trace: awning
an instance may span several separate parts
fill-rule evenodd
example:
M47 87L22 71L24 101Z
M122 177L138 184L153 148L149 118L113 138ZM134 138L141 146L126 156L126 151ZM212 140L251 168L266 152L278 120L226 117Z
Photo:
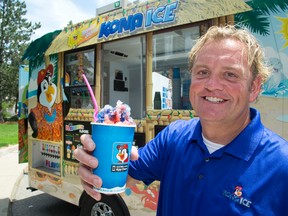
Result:
M226 16L252 10L243 0L203 0L179 1L171 1L165 4L160 1L153 0L142 4L132 4L128 9L119 9L97 17L66 28L57 36L48 49L45 54L48 55L107 41L147 32L201 21L219 17Z

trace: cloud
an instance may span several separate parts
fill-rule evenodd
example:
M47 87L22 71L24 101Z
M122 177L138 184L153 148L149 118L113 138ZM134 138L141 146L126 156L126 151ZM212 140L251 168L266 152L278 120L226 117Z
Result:
M35 39L49 32L57 30L62 29L67 26L70 20L75 24L82 21L93 18L96 12L95 0L85 0L85 6L77 3L77 1L73 0L49 0L51 1L43 0L27 0L26 3L27 7L27 11L26 18L33 23L37 22L41 22L41 28L37 30L33 36ZM95 5L94 7L89 7L89 5Z
M34 35L32 35L32 41L44 35L45 34L56 30L60 30L67 26L70 20L75 24L95 17L96 13L96 8L98 8L116 1L118 0L55 0L25 0L26 6L27 11L26 18L33 23L40 22L41 24L41 28L36 30ZM129 3L133 0L128 0Z

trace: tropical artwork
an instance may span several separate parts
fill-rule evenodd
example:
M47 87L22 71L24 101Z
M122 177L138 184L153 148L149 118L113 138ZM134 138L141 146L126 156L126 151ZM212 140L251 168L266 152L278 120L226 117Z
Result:
M29 123L32 130L32 137L34 138L59 142L62 140L62 129L63 125L62 110L62 103L57 99L59 92L58 84L57 79L57 75L54 64L50 64L45 68L39 69L33 71L32 76L33 81L30 86L35 89L31 90L36 93L37 101L35 106L31 108L29 113L28 118ZM34 82L34 86L32 85Z
M265 54L265 59L267 63L271 68L271 75L263 86L262 92L257 102L252 105L259 109L263 113L262 118L265 124L272 129L288 139L288 134L287 130L288 124L288 109L287 105L288 99L288 0L282 0L274 1L268 0L255 0L246 2L248 4L252 7L251 11L238 14L235 17L236 24L249 29L260 42L264 48Z
M28 115L28 103L27 99L28 93L28 85L29 73L29 69L28 65L21 65L19 68L19 89L18 110L18 142L20 151L19 152L19 163L23 163L28 161L28 119L27 121Z
M262 96L283 97L288 97L288 27L288 2L285 0L274 1L266 0L254 0L247 3L254 9L251 11L242 13L235 16L236 23L249 29L258 39L265 50L266 60L272 69L272 74L263 87Z
M38 71L45 67L44 60L44 53L54 39L61 31L55 31L45 35L40 38L33 41L30 45L26 50L22 58L24 61L25 59L29 60L29 65L21 65L19 68L19 90L18 113L19 118L18 123L19 150L19 163L28 162L28 149L29 119L30 112L31 106L35 106L35 100L34 100L37 96L37 92L35 82L35 76L34 78L35 71Z

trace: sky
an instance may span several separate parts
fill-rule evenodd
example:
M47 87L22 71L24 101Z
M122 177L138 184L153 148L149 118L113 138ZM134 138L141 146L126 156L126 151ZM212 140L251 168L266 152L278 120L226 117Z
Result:
M35 31L35 34L33 34L31 39L34 40L42 36L47 33L57 30L61 30L65 28L70 20L75 24L82 21L92 18L96 16L96 8L101 7L105 5L117 1L115 0L25 0L27 12L26 15L27 20L33 22L31 23L40 22L41 24L41 28Z

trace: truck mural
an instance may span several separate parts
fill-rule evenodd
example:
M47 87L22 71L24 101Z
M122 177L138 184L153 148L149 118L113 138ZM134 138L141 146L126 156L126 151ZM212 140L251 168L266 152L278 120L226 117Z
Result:
M256 103L251 106L258 108L263 114L262 119L268 127L280 134L285 138L288 139L288 111L287 107L288 97L288 36L288 19L287 15L288 5L286 1L263 1L256 0L246 2L254 9L251 11L235 15L235 22L244 27L247 27L261 43L264 48L266 60L272 71L271 75L265 84L264 84L262 93Z

